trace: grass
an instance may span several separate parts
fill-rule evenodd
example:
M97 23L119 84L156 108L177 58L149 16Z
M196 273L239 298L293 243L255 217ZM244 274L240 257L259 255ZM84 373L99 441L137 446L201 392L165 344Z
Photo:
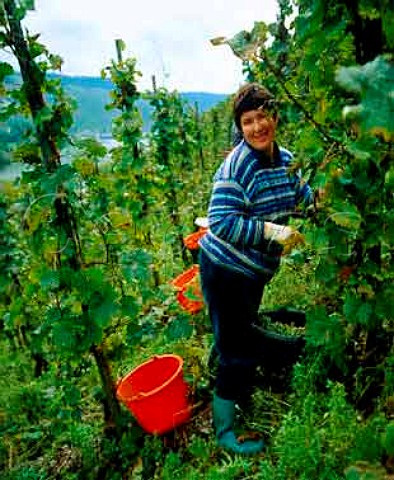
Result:
M324 391L317 391L312 380L319 375L319 362L295 364L291 386L279 393L267 387L255 391L250 411L238 415L239 430L259 432L268 444L263 456L244 458L229 454L217 447L213 432L210 405L212 390L207 363L213 336L205 312L188 317L169 300L164 309L153 310L144 321L157 326L135 345L124 344L112 368L117 376L121 376L153 355L164 353L176 353L184 359L184 376L190 387L193 416L189 423L166 435L160 436L144 435L128 412L129 426L120 444L116 445L102 438L103 419L97 398L101 395L97 375L90 366L80 378L58 378L60 370L54 368L41 378L34 380L32 366L23 352L12 352L3 338L0 356L0 410L1 426L0 457L2 477L8 480L31 479L55 479L63 480L107 478L111 480L201 480L251 479L266 480L383 480L387 472L381 462L386 458L392 459L389 422L381 411L369 419L362 419L347 401L344 388L340 383L327 382ZM314 278L314 260L299 265L289 259L283 262L281 269L266 289L262 309L271 309L287 306L306 310L312 306L318 291ZM113 458L121 459L114 463Z

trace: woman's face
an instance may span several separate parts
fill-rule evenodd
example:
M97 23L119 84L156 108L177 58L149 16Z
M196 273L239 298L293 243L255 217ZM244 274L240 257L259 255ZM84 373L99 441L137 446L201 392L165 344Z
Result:
M270 155L272 154L273 142L275 138L275 134L277 122L277 117L260 109L256 109L254 110L250 110L243 113L240 118L240 125L245 141L253 148L260 151L263 151Z

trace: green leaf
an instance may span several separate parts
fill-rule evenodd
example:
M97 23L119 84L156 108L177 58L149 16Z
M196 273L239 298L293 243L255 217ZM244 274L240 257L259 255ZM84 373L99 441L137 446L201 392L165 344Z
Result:
M154 322L144 319L139 318L139 321L135 320L129 322L127 326L127 330L126 341L129 346L141 345L144 338L145 337L150 339L154 336L158 326L154 324Z
M139 281L145 281L149 278L150 272L149 268L151 261L151 259L148 253L141 249L136 249L136 250L123 253L121 258L122 270L125 277L129 282Z
M29 11L35 10L35 0L20 0L20 4L27 10L31 10Z
M384 447L386 451L386 453L390 456L394 456L394 422L392 422L387 425L385 434L384 443Z
M351 466L347 468L345 472L346 476L346 480L362 480L362 478L356 466Z
M39 440L43 437L43 432L36 430L37 431L27 432L22 432L20 435L21 439L26 440L35 441L35 442Z
M75 337L75 333L71 327L71 323L65 321L54 324L52 334L52 340L55 347L61 352L73 352L77 347L77 343Z
M40 284L44 291L45 290L54 290L58 288L59 288L60 282L60 274L58 271L50 270L46 270L41 274L40 279Z
M123 296L121 300L121 306L120 304L122 314L129 317L133 318L138 314L139 310L139 306L135 298L130 296Z
M393 11L389 12L391 13L387 12L381 16L383 30L385 35L386 41L389 48L392 52L394 49L394 13Z
M110 299L106 298L100 302L100 304L91 310L92 319L103 328L108 325L113 316L117 313L118 309L118 305Z
M45 315L45 321L48 325L52 325L61 320L61 313L58 307L49 307L48 308Z
M7 36L4 32L0 32L0 48L5 48L3 47L7 46L8 41L8 37Z
M19 21L20 22L24 19L26 15L27 9L24 5L22 0L21 4L15 8L14 15L15 20Z
M373 306L369 303L366 302L362 304L358 310L357 315L358 322L364 325L368 325L370 319L373 313Z
M91 157L98 158L104 158L107 153L107 148L100 142L94 138L81 138L74 141L76 147L82 150L83 152Z
M328 321L328 316L325 307L320 305L316 307L307 313L307 335L313 345L323 345L325 342L325 334Z
M376 300L375 313L380 320L386 321L393 318L394 316L393 298L394 294L394 287L391 283L393 282L388 281L387 286L380 292L376 296Z
M347 320L350 324L360 324L366 326L370 323L370 320L374 310L373 305L369 302L353 294L348 293L345 299L343 307L343 311L345 316Z
M193 332L193 326L191 325L189 317L184 316L180 316L171 321L167 326L165 330L165 334L166 338L170 341L175 341L190 338Z
M319 254L323 254L328 251L330 241L326 231L324 228L320 228L315 226L311 226L305 233L305 240L307 245L311 245L314 250Z
M361 127L366 131L379 136L383 137L385 141L391 141L394 137L394 95L393 91L394 77L394 64L393 59L389 57L379 56L374 60L362 66L343 67L339 69L336 79L341 86L348 90L360 94L361 102L358 106L345 107L344 116L349 114L359 119Z
M117 313L119 306L115 299L115 293L110 285L103 283L101 290L96 290L91 293L88 301L90 316L93 321L102 328L108 325L113 316Z
M41 187L44 192L49 194L57 191L58 186L64 184L66 186L70 183L75 179L76 175L75 169L70 165L60 165L57 169L53 174L47 176L42 179Z
M33 58L34 58L38 57L47 52L47 50L45 46L39 42L33 41L30 46L30 53L32 57Z
M338 276L339 268L337 264L330 263L325 259L320 259L317 267L315 272L316 280L325 283L329 283L334 280L336 280Z
M308 341L311 345L323 347L337 365L342 369L346 369L346 362L344 354L346 343L346 334L343 320L341 316L337 314L328 314L325 307L320 305L307 313L307 327L306 334Z
M1 81L2 83L6 76L12 75L14 72L14 71L13 67L9 64L5 62L0 62L0 83ZM2 40L1 37L1 32L0 34L0 45Z
M393 164L387 172L386 171L384 182L385 188L389 191L394 191L394 166Z

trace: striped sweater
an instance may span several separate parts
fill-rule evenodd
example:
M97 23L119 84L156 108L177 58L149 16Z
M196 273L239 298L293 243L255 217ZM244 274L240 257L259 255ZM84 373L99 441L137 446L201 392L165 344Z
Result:
M299 172L289 173L289 168L293 155L287 150L274 145L274 159L262 158L261 152L254 150L243 140L234 148L221 165L214 176L214 184L208 212L209 229L207 233L200 241L200 247L208 256L215 263L253 278L262 275L272 276L280 263L281 248L277 243L264 241L264 221L269 221L285 225L297 205L303 203L308 206L313 200L313 194L308 184L302 181Z

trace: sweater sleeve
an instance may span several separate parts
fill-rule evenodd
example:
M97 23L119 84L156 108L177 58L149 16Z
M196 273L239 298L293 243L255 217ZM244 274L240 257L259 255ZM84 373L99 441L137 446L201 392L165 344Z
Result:
M218 178L214 184L208 214L210 230L214 235L227 242L239 247L246 247L259 246L263 240L264 230L264 221L260 218L256 216L250 216L247 211L244 192L242 187L235 180L229 179L223 180Z

